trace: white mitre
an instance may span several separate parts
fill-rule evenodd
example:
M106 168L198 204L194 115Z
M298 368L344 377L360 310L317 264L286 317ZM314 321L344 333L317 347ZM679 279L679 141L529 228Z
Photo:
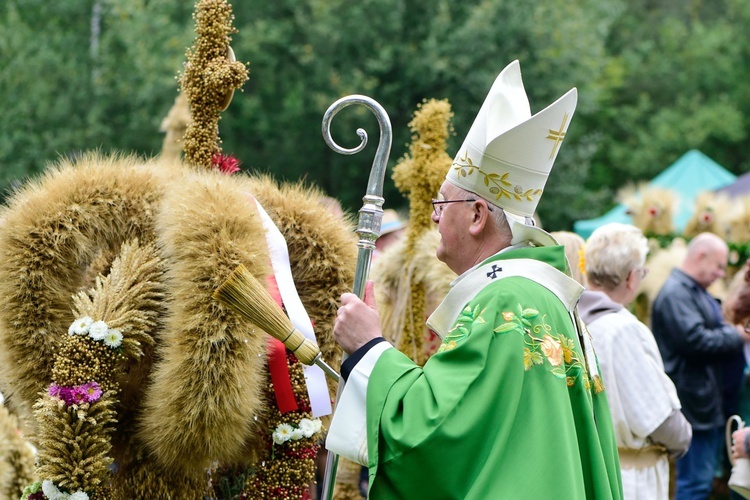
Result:
M514 236L512 245L528 239L542 245L556 244L553 238L539 228L533 227L533 216L542 194L548 177L565 136L577 104L577 91L574 87L548 107L532 116L522 80L519 61L515 60L498 75L454 160L446 178L452 184L476 194L505 211Z

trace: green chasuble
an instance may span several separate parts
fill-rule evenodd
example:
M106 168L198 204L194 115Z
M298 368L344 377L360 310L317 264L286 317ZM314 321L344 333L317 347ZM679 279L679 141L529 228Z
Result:
M367 437L371 499L530 499L618 499L622 498L617 450L608 405L599 377L590 375L575 326L564 304L546 287L524 276L501 277L502 272L465 305L436 354L421 368L396 349L387 349L376 362L367 387ZM522 248L497 254L484 263L496 262L499 270L510 259L534 259L565 270L563 247Z

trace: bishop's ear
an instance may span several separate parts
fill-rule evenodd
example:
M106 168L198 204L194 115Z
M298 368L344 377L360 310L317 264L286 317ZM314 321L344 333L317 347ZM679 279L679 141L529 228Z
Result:
M480 199L472 203L472 218L471 225L469 229L470 233L474 236L480 234L488 223L490 223L491 213L486 201Z

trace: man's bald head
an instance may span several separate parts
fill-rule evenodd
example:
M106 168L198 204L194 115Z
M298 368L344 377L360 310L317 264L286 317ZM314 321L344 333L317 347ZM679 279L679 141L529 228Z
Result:
M719 237L712 233L701 233L692 239L687 249L687 254L682 264L681 269L687 274L697 281L702 287L707 288L714 282L724 276L727 263L728 253L728 248L726 243Z

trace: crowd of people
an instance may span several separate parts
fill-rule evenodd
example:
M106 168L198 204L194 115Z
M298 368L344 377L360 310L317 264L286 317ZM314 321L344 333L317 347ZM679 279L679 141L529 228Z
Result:
M499 74L462 145L435 200L433 219L441 236L435 255L460 277L426 324L442 338L441 348L421 367L384 340L371 282L362 298L344 293L334 329L335 338L348 356L341 369L345 384L325 442L329 451L367 467L370 498L542 498L709 499L725 464L724 431L728 417L741 411L746 372L744 348L750 341L745 321L750 318L750 288L739 287L726 311L707 288L725 276L729 247L713 233L701 233L690 240L684 260L675 266L653 304L650 318L637 318L630 307L647 272L648 240L636 226L614 223L600 227L586 240L567 232L548 233L535 225L533 215L576 103L575 88L532 117L516 61ZM750 428L735 431L730 452L735 458L750 457Z

